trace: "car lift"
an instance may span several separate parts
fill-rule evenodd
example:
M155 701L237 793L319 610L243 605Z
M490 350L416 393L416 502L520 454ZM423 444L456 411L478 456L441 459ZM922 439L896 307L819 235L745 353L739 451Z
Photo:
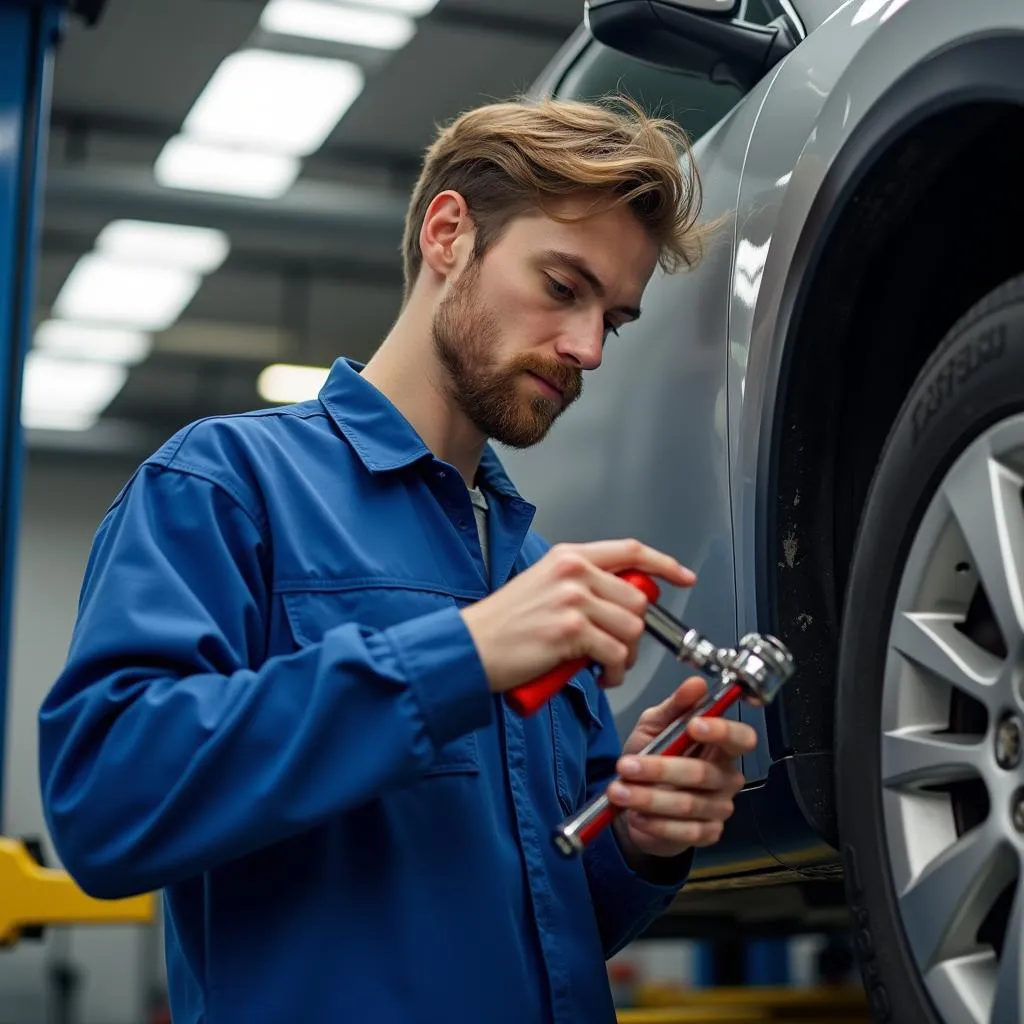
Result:
M10 653L14 571L22 459L22 438L20 420L22 375L30 331L37 256L41 185L45 170L46 139L49 125L51 71L54 54L69 16L81 16L89 25L96 22L104 0L11 0L0 0L0 770L4 765L5 714ZM0 946L12 946L21 938L39 938L45 925L150 923L154 918L155 900L153 893L122 900L97 900L84 893L65 872L43 866L38 844L0 836ZM4 819L0 802L0 830Z

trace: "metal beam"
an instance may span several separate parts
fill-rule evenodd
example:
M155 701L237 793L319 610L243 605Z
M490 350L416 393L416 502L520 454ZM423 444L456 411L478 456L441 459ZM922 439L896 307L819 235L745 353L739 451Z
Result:
M229 233L241 248L271 248L285 256L342 255L364 254L369 259L396 252L402 235L408 196L390 189L299 180L288 194L273 202L243 197L165 188L156 183L149 168L92 165L52 167L45 183L45 211L48 225L58 228L87 219L104 222L122 217L219 228Z
M136 141L160 147L180 132L180 123L152 117L80 109L66 106L53 108L50 119L52 128L67 133L67 148L74 153L88 153L89 136L105 136ZM380 147L330 141L306 160L307 166L314 165L325 168L334 166L381 172L398 179L414 179L419 172L422 154Z
M305 280L402 288L403 276L399 250L395 247L393 260L364 259L327 253L288 254L269 246L243 246L233 237L231 250L223 266L224 271L256 275L298 276ZM45 255L75 258L92 249L95 241L95 232L46 226L41 234L42 251Z

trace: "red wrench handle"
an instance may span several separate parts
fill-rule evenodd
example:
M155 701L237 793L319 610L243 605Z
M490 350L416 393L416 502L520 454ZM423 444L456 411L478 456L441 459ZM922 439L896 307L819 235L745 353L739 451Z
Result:
M586 668L589 662L588 658L580 658L566 663L530 681L506 691L505 698L510 707L521 716L528 716L534 713L563 688L574 675ZM659 587L651 576L636 570L625 570L616 574L643 592L651 602L656 601L660 594Z
M674 756L694 756L700 753L702 746L689 731L689 724L695 717L720 717L744 694L741 686L734 683L727 683L707 695L700 705L680 717L638 753L645 755ZM555 846L566 856L578 855L609 825L620 812L620 808L612 803L605 789L584 805L581 809L561 823L554 833Z

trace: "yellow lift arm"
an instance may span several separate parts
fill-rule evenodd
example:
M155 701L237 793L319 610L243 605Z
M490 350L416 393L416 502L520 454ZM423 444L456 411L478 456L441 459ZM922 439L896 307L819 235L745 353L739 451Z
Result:
M0 946L14 945L25 930L45 926L118 924L147 924L154 920L156 899L152 893L120 900L103 900L90 897L80 889L66 872L41 866L21 840L0 837Z

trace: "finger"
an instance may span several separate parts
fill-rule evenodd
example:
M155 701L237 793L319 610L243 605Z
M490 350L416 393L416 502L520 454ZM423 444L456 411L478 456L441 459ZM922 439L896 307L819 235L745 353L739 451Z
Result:
M630 828L656 839L675 845L690 847L702 847L712 845L719 841L724 831L724 822L682 821L630 812L627 822Z
M621 682L626 670L635 663L643 630L643 620L618 604L598 598L589 592L577 608L587 620L587 641L590 656L602 666L601 686L614 686Z
M581 645L587 657L599 666L598 683L602 688L614 688L623 682L627 668L633 656L630 646L599 627L587 618L581 632Z
M693 676L686 679L667 699L643 712L639 717L636 727L651 735L656 735L673 722L677 720L693 708L707 694L707 684L703 677Z
M699 742L707 747L715 747L728 757L738 757L752 752L757 747L757 734L749 724L730 719L701 717L690 722L689 731Z
M673 789L684 789L710 791L730 789L732 773L714 762L692 757L679 757L656 755L630 755L620 759L617 768L623 782L627 784L663 785Z
M696 574L669 555L633 539L618 539L590 542L579 545L579 550L598 567L614 574L627 569L636 569L654 575L679 586L692 586L697 580Z
M676 820L725 821L735 812L731 797L720 792L706 796L696 791L627 784L615 782L608 789L609 800L617 806L652 816L671 818Z

